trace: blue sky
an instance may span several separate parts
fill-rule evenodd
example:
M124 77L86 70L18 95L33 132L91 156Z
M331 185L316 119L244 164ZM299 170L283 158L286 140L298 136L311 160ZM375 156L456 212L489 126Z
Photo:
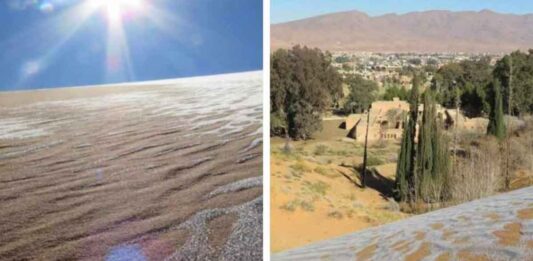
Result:
M317 15L335 12L353 10L357 10L365 12L372 16L390 13L405 13L415 11L433 10L472 11L479 11L484 9L488 9L499 12L520 14L533 13L533 1L529 0L381 0L379 1L371 0L276 0L271 0L271 23L277 23L300 19Z
M133 81L141 81L246 71L262 69L262 0L0 0L0 90L15 90L100 84Z

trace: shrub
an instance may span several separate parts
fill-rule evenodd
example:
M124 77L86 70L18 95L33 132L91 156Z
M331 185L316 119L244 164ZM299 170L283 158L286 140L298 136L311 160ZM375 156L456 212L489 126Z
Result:
M297 205L297 201L293 200L294 201L290 201L286 203L281 206L280 207L280 208L285 210L287 211L294 212L292 211L296 210Z
M305 182L304 184L309 191L313 193L319 194L323 196L325 195L327 191L330 187L327 183L320 181L318 181L314 183L309 182Z
M325 155L328 151L328 147L326 145L320 144L315 147L314 154L318 156Z
M310 172L311 170L311 168L306 165L303 161L298 161L298 162L290 166L290 168L297 172L301 173L304 172Z
M312 203L307 201L295 199L296 200L292 200L280 206L281 209L292 212L296 210L299 206L300 207L305 211L311 212L314 211L314 207Z
M384 161L381 159L377 157L370 155L369 155L367 159L367 166L376 166L384 164Z
M469 154L466 158L458 161L451 175L450 186L451 199L456 202L464 202L488 196L494 194L500 189L502 184L501 173L501 156L498 143L495 139L487 139L480 142L478 147L472 147Z
M339 219L342 219L343 218L343 214L339 211L336 210L328 213L328 217Z

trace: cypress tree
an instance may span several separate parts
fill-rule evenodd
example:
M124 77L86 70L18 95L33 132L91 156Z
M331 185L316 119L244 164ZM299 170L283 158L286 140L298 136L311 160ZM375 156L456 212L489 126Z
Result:
M418 184L415 184L418 193L425 202L437 202L444 199L447 188L449 168L449 163L448 142L447 138L441 130L442 123L437 114L434 97L429 90L424 93L424 110L419 135L417 155L417 170L416 172Z
M449 144L448 138L442 131L442 121L439 117L435 117L435 127L433 133L433 137L434 149L432 177L433 177L433 193L432 197L436 200L440 201L448 199L450 195L449 186L449 174L451 169L450 165L450 161Z
M415 74L413 78L413 84L410 97L410 112L409 121L408 125L410 138L409 139L410 145L408 149L408 157L409 161L408 163L407 178L409 190L409 201L417 201L417 195L416 190L417 178L415 172L416 148L415 143L417 132L416 128L418 119L418 109L419 105L418 101L419 97L419 88L420 82L418 76Z
M404 129L402 137L401 147L397 166L395 182L395 192L397 200L404 201L411 201L414 196L414 181L415 159L415 151L416 125L418 114L418 86L419 84L417 76L413 80L413 87L410 96L410 111L407 118L404 122Z
M492 84L492 98L491 109L489 117L489 122L487 130L487 135L492 135L496 137L501 141L506 135L506 128L504 120L503 109L503 103L502 99L501 86L500 81L496 79Z
M397 200L402 201L407 201L409 194L409 188L407 178L409 169L410 161L410 153L412 144L411 137L410 128L405 128L402 135L401 146L400 152L397 164L395 183L395 195ZM404 120L404 127L408 125L407 120Z
M419 198L427 202L432 202L444 200L447 194L448 176L450 168L449 163L448 140L445 134L441 132L442 125L442 121L437 115L435 99L431 90L427 90L423 95L423 103L424 109L420 123L418 138L418 146L415 146L417 118L418 118L418 85L414 79L410 102L411 106L402 138L400 153L397 165L395 188L396 196L398 200L411 202L416 202Z
M426 202L428 200L426 191L431 182L431 176L433 171L434 155L434 131L436 126L434 126L435 118L434 104L432 101L431 93L427 90L423 95L423 105L424 109L419 130L417 156L416 158L417 162L416 180L419 181L415 184L415 190L418 195L422 195L422 197Z

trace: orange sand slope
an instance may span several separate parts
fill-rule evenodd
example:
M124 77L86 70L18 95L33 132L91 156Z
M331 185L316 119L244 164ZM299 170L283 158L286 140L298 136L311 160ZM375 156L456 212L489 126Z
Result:
M314 242L335 237L363 229L391 222L409 216L390 207L398 204L389 201L395 170L395 163L385 163L375 167L380 174L369 178L370 186L365 189L360 188L358 174L353 170L353 165L362 162L362 158L357 154L362 150L353 143L338 141L329 141L293 142L294 150L290 155L286 155L279 151L284 144L274 140L272 147L273 152L271 158L271 252L277 252L305 245ZM315 149L326 144L329 148L327 152L316 154ZM397 149L394 147L389 150L395 154Z

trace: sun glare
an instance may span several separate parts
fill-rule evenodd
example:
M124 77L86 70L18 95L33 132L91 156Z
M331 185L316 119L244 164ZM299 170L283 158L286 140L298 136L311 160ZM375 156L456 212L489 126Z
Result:
M137 13L142 11L144 3L143 0L90 0L91 7L96 9L100 9L105 12L109 21L114 22L121 20L125 16L133 15Z

